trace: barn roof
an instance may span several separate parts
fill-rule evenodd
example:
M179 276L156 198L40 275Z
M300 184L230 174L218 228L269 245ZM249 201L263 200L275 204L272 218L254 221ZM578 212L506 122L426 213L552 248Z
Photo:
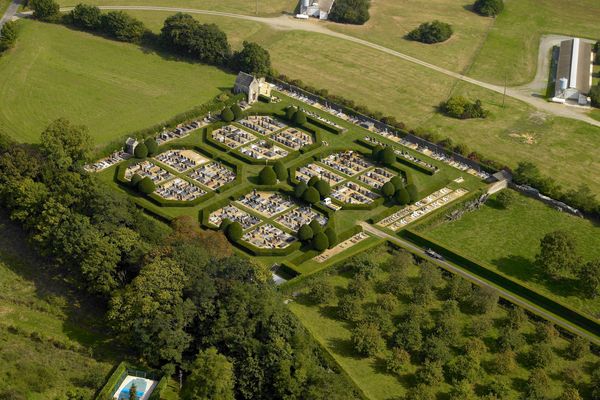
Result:
M250 86L255 79L254 76L251 75L244 72L239 72L239 73L236 79L235 85L240 86L246 87L250 87Z

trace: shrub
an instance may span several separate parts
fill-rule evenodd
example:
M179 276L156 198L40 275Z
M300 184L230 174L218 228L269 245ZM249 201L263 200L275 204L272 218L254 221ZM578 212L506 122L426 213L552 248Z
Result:
M386 360L386 370L391 373L398 375L405 371L410 364L410 354L405 350L399 347L394 347L389 355Z
M323 229L321 225L318 221L317 219L313 219L309 224L314 234L321 232L323 232Z
M410 195L406 188L399 188L401 189L397 190L394 196L397 203L401 205L405 205L409 203L410 203Z
M226 218L222 220L220 225L219 228L221 231L226 232L228 227L233 221L227 218Z
M235 116L231 108L227 107L225 107L221 112L220 116L222 120L226 122L230 122L234 120Z
M142 178L143 177L138 174L134 174L131 178L130 183L131 187L136 188L137 188L138 184L141 182Z
M297 198L302 198L303 195L306 190L307 190L308 186L305 182L299 182L294 188L294 196Z
M149 194L154 192L156 188L156 187L153 181L148 177L144 177L139 183L137 187L140 192L144 194Z
M369 13L370 1L368 0L336 0L334 3L328 16L329 20L340 23L346 23L350 24L361 25L368 21L370 17Z
M411 204L419 200L418 190L414 184L409 184L408 186L407 184L406 191L408 192Z
M408 34L408 39L429 44L442 42L447 40L452 35L453 31L450 25L440 21L436 20L432 22L427 22L422 24Z
M13 47L16 41L17 35L17 26L15 21L7 21L2 27L0 31L0 53L1 53Z
M308 298L314 303L319 304L326 304L331 302L335 297L335 290L332 284L328 281L319 279L316 279L309 283L309 290L307 294Z
M314 234L312 228L307 224L303 224L299 229L297 233L298 237L299 240L304 242L309 240L313 238Z
M287 180L288 176L288 171L286 167L284 165L282 161L278 160L273 166L273 168L278 180L283 181Z
M296 111L293 118L293 122L297 125L302 126L307 123L307 120L305 112L301 110L297 110L299 111Z
M293 121L294 114L296 113L297 109L296 107L292 106L288 106L286 109L286 117L289 121Z
M383 195L388 198L392 197L396 191L395 186L389 181L383 185L381 190Z
M338 239L337 235L335 231L332 227L327 227L324 231L324 232L328 239L329 244L329 248L330 248L334 247L337 243Z
M158 151L158 144L154 138L150 137L145 140L144 143L147 148L147 152L149 156L155 155Z
M501 208L506 209L510 207L516 200L517 196L516 195L512 190L506 189L500 192L496 197L496 201Z
M147 157L148 155L148 149L145 143L140 143L135 147L134 152L134 156L137 158L142 159Z
M104 32L109 35L120 41L129 42L139 42L144 34L146 29L143 23L130 15L122 11L110 11L102 16L102 21L101 25Z
M384 349L385 343L376 325L372 323L362 323L352 330L352 340L355 350L362 355L371 357L376 355Z
M228 239L234 242L238 241L242 238L243 232L242 226L239 222L235 221L228 225L226 229L226 235Z
M503 0L476 0L473 6L474 11L475 11L481 15L490 17L491 16L497 16L504 9L504 5Z
M372 150L371 157L373 160L378 161L380 160L380 153L384 148L383 146L378 144L379 145L374 146Z
M313 246L315 250L319 251L323 251L329 247L328 237L322 232L318 232L320 233L316 233L313 239Z
M319 193L322 198L327 197L331 192L331 188L328 182L324 180L320 179L315 183L314 187Z
M486 118L489 114L487 110L483 109L481 101L477 99L475 102L471 102L463 96L453 96L441 105L442 112L450 117L462 119L481 118Z
M395 152L392 148L388 146L383 149L379 154L379 160L382 164L387 165L391 165L395 162L396 158Z
M237 103L231 106L231 111L233 112L234 118L235 120L239 120L243 118L243 111L240 106Z
M30 0L29 5L33 10L33 14L34 18L42 20L47 21L51 20L55 18L59 15L60 8L59 4L52 0Z
M101 29L102 19L102 14L100 9L96 6L80 3L70 12L71 23L76 26L82 29L94 31Z
M259 184L264 185L273 185L277 183L277 176L272 166L266 166L260 171L259 176Z
M390 179L390 181L394 186L396 190L400 189L400 188L404 187L404 183L402 178L400 176L396 175Z
M318 176L313 176L308 180L307 185L310 187L314 187L315 185L320 179Z
M308 203L313 204L317 203L320 199L320 196L318 190L313 187L308 187L304 192L302 196L302 199Z

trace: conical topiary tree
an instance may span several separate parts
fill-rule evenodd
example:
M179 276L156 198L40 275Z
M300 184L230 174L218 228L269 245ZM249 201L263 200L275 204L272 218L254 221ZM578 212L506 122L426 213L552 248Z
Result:
M137 174L134 174L131 178L130 183L131 187L136 188L138 188L137 187L141 181L143 179L141 175Z
M324 198L328 196L331 192L331 188L329 184L329 183L324 180L320 179L315 183L314 187L319 193L322 198Z
M150 194L154 192L156 188L156 186L152 180L148 177L144 177L138 184L137 186L139 191L144 194Z
M303 200L307 202L308 203L313 204L317 203L320 199L320 195L318 191L313 187L308 187L304 192L302 196Z
M280 181L284 181L287 180L288 176L288 171L281 160L277 160L273 166L274 171L277 177Z
M145 140L144 143L146 145L148 154L150 156L155 155L158 151L158 144L154 138L150 137Z
M323 232L320 232L316 234L315 235L312 242L313 246L314 249L318 251L323 251L329 247L329 243L328 238Z
M260 171L259 176L259 184L264 185L273 185L277 183L277 176L272 166L266 166Z
M233 222L227 226L226 231L226 235L228 239L234 242L236 242L241 239L243 234L243 230L242 227L240 223L236 221Z
M413 184L409 184L406 188L410 197L410 202L413 203L419 200L418 190L416 186Z
M324 231L321 225L317 219L313 219L309 224L314 234Z
M336 230L331 227L327 227L324 231L324 233L327 237L328 238L329 246L327 247L331 248L334 247L337 243L338 240L337 235L335 231Z
M235 117L233 112L230 107L225 107L222 111L220 117L221 115L221 119L226 122L230 122L234 120Z
M233 111L234 118L235 120L239 120L242 119L243 115L243 111L240 106L236 103L231 108L232 113Z
M303 195L306 190L307 190L308 186L305 182L299 182L294 188L294 196L297 198L302 198Z
M135 147L134 152L134 156L139 159L142 159L147 157L148 155L148 150L147 146L143 143L140 143Z
M401 188L396 191L396 192L394 196L397 203L401 205L405 205L409 203L410 201L410 196L408 192L405 188Z
M382 186L381 191L384 196L388 198L392 197L395 194L396 190L396 189L394 185L391 181L388 181Z
M303 224L299 229L297 234L299 240L304 242L309 240L313 238L314 234L312 229L311 228L308 224Z
M298 110L294 115L294 116L293 120L295 124L301 126L307 123L307 120L306 115L303 110Z

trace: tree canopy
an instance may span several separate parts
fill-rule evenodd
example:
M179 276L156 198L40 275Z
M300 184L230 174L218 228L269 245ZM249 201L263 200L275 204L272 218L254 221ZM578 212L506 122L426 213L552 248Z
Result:
M233 65L236 70L245 72L259 77L263 77L269 75L272 69L270 56L269 52L257 43L244 41L242 49L233 55Z
M436 20L435 21L423 23L417 28L408 33L408 39L428 44L443 42L449 39L453 33L452 27L449 24Z
M335 22L342 23L361 25L368 21L370 17L369 12L370 0L338 0L334 2L328 17L328 19Z
M474 11L478 13L483 16L494 17L501 13L504 8L503 0L476 0L473 6Z

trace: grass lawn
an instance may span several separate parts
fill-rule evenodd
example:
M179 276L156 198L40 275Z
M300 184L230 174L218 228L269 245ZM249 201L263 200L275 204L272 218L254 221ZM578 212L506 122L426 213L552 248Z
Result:
M562 0L507 0L502 14L498 17L474 63L469 75L475 78L503 85L505 77L510 85L516 85L528 83L533 79L536 71L540 38L542 34L562 34L594 39L600 38L600 25L597 17L600 13L600 3L596 0L583 0L575 2L566 2Z
M316 339L332 356L358 386L364 391L368 398L375 400L399 399L414 382L414 373L421 362L414 360L399 377L386 373L385 360L390 351L390 345L376 357L363 357L355 351L351 339L352 323L338 319L336 313L337 299L328 304L316 305L301 295L288 305L292 311L307 328ZM564 354L567 342L561 339L554 344L555 360L547 371L551 379L549 387L549 398L555 398L562 390L561 373L564 368L571 366L579 369L586 375L598 357L590 355L579 361L570 361L558 356ZM499 328L505 323L506 311L500 307L491 314L495 324L483 340L487 347L481 358L482 373L475 384L475 391L479 394L484 394L486 386L494 374L488 369L496 356L496 340L499 334ZM512 388L507 399L517 399L529 374L527 367L521 361L514 371L507 373ZM335 272L318 278L329 282L334 286L337 298L345 293L352 276L351 272ZM381 292L378 284L374 284L363 302L363 308L375 302L377 294ZM398 308L391 313L395 322L409 303L409 297L401 296ZM434 387L439 399L446 398L451 386L447 381ZM440 309L443 298L440 291L434 303L426 308L433 316ZM417 266L410 266L406 272L412 286L419 279ZM388 257L385 246L380 246L371 253L381 261L385 261ZM459 315L460 323L465 326L478 317L464 312ZM381 271L376 275L375 282L386 282L389 272ZM531 343L531 337L529 343L520 351L517 359L522 361ZM530 323L522 329L526 337L534 329ZM459 346L466 337L461 337L455 345ZM300 288L300 294L305 292Z
M16 47L0 59L0 124L8 134L21 141L34 142L38 140L40 132L53 120L59 117L66 117L73 122L87 125L96 145L105 144L130 132L161 122L179 113L204 103L225 89L231 88L235 77L213 67L167 58L134 45L121 43L54 25L30 21L21 21L21 33Z
M484 261L494 270L530 287L546 296L557 300L596 317L600 318L600 299L583 298L577 295L577 282L568 280L559 284L545 281L533 265L533 261L539 249L539 241L547 233L557 230L567 230L577 239L579 250L585 261L599 257L600 237L600 227L587 220L558 212L542 203L520 195L516 203L506 210L495 208L491 202L478 211L466 214L458 221L445 223L425 230L425 235L473 259Z
M103 313L97 307L74 293L67 284L54 278L45 270L44 261L35 257L33 252L26 244L26 239L18 229L7 221L4 216L0 216L0 361L0 398L4 391L13 391L16 396L20 393L23 397L6 397L39 400L66 398L66 392L79 388L87 399L101 386L120 356L117 348L111 348L110 340L102 334L106 329L96 317Z

